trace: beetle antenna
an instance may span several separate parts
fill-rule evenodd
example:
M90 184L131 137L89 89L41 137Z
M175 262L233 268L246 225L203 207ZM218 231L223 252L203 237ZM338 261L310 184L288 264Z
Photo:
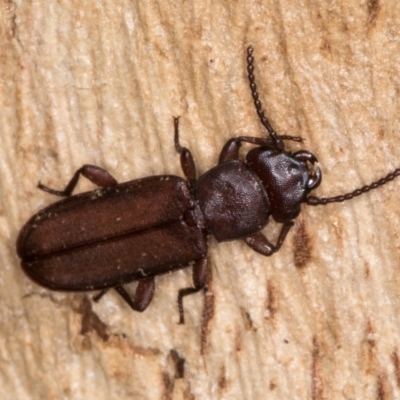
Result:
M253 49L250 45L247 50L247 66L248 76L250 87L256 110L261 122L268 131L270 136L274 143L277 150L283 150L284 146L282 138L274 131L270 124L268 119L265 117L261 102L257 91L257 87L255 83L254 68L253 63L254 59L253 54Z
M364 186L360 188L346 194L333 197L325 197L319 198L315 196L310 196L304 201L309 205L315 206L320 205L325 205L329 203L338 202L343 202L352 198L360 195L369 191L377 188L380 186L384 185L400 175L400 167L389 174L385 177L369 185Z
M265 117L261 102L257 91L257 87L255 83L254 68L253 64L254 58L252 55L253 53L253 49L250 45L247 50L247 62L248 78L250 83L250 87L256 110L261 122L268 131L270 136L274 143L277 150L283 150L284 146L283 144L283 140L290 140L298 142L302 142L305 140L303 138L296 136L282 135L278 135L273 129L270 124L268 119Z

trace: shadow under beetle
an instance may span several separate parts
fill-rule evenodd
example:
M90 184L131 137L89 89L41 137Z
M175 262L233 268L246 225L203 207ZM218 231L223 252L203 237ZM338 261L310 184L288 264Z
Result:
M218 164L197 179L195 163L190 151L179 144L178 118L174 118L176 150L180 153L182 169L186 179L171 175L153 176L120 184L106 171L93 165L85 165L78 170L63 191L53 190L39 183L39 189L66 198L40 211L30 219L22 229L17 240L17 251L26 274L40 285L55 290L78 291L102 290L94 299L98 300L111 287L136 311L144 311L152 300L156 276L193 265L193 287L181 289L178 295L180 322L184 322L182 301L185 296L197 292L206 286L209 270L207 259L207 235L213 235L218 242L241 239L256 252L269 257L279 250L300 211L301 204L320 205L347 200L385 184L400 174L398 169L372 184L343 195L327 198L308 196L309 192L320 185L322 176L319 168L312 168L318 159L308 151L302 150L293 153L285 150L284 140L301 141L298 137L278 135L272 128L262 109L255 83L252 50L250 46L247 51L247 68L251 91L258 116L270 137L237 137L229 140L222 149ZM270 243L261 231L267 224L270 217L283 224L276 245ZM81 174L102 189L71 196ZM248 152L244 162L238 157L242 141L256 146ZM122 286L131 281L139 281L133 299Z

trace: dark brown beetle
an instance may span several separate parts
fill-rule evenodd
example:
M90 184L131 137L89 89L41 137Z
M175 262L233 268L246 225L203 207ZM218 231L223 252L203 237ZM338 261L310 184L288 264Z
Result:
M321 170L312 166L317 160L314 155L304 150L292 153L284 149L284 140L302 141L296 137L279 135L273 130L263 112L254 81L253 49L248 47L247 68L251 91L259 118L269 133L269 137L236 137L227 142L221 152L218 165L196 180L196 167L190 151L179 144L178 118L174 118L176 150L181 154L181 164L186 180L176 176L154 176L120 184L106 171L96 166L86 165L79 169L62 192L50 189L39 183L39 188L53 194L68 197L36 213L26 224L20 232L17 243L17 251L26 274L39 284L54 290L79 291L102 290L94 299L98 300L109 288L114 288L134 310L144 311L152 300L155 286L155 276L193 265L194 287L181 289L178 296L180 322L183 322L182 297L200 290L206 286L209 270L207 260L207 236L211 234L220 242L241 239L254 250L268 257L279 250L300 211L301 204L317 205L348 200L388 182L400 174L400 168L376 182L344 195L328 198L318 198L307 194L321 184ZM276 245L270 243L261 231L267 224L270 217L283 224ZM102 189L71 196L81 174ZM247 153L245 161L239 160L239 150L243 141L257 146ZM122 285L138 280L135 296L131 298Z

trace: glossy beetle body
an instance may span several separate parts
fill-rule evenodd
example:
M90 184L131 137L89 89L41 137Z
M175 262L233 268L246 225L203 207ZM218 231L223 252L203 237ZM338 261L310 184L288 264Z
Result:
M189 150L178 147L178 118L175 122L177 148L183 153L182 164L187 180L174 176L155 176L118 184L106 171L94 166L84 166L77 172L65 192L57 192L40 185L42 189L57 194L68 195L77 181L77 177L82 174L105 188L68 197L43 209L29 220L21 231L17 243L17 251L22 261L22 266L27 275L41 285L54 290L80 291L116 289L135 310L142 311L150 303L154 288L154 277L169 272L194 264L194 288L180 290L179 305L183 322L182 297L204 287L207 279L207 236L213 234L218 242L243 238L253 249L267 256L278 250L291 225L290 221L298 212L301 203L310 189L311 175L301 153L299 161L296 154L277 152L267 146L259 147L259 155L250 150L247 162L237 160L240 142L249 138L231 139L222 151L219 164L196 180L192 164L185 159L190 155ZM271 214L277 219L285 212L289 212L277 246L272 245L259 231L267 224ZM296 194L276 212L271 200L280 192L281 179L296 182L293 187ZM133 301L121 285L140 280L142 287ZM273 165L292 166L290 173L266 175L262 168L267 161L266 171L274 171ZM267 189L263 180L270 182Z
M155 176L119 184L108 172L98 167L86 165L79 169L63 191L52 190L39 183L41 189L67 198L45 208L30 219L20 232L17 243L17 251L24 271L36 282L51 289L76 291L101 290L97 300L110 288L114 288L134 310L143 311L150 303L154 292L156 276L193 265L193 287L181 289L178 296L180 322L184 322L182 298L206 287L209 271L207 260L207 235L213 235L218 242L241 239L254 250L269 257L280 248L300 211L301 204L318 205L347 200L380 186L400 175L400 168L377 182L343 195L329 198L318 198L307 194L321 184L321 170L312 166L318 161L315 156L303 149L294 153L284 150L284 140L302 142L296 137L279 135L273 130L263 112L254 81L252 48L248 47L248 76L252 95L260 121L268 131L269 137L239 137L229 140L222 149L218 165L197 178L195 164L190 151L179 144L178 118L174 118L175 130L175 146L181 157L181 165L186 179L175 176ZM261 231L271 218L283 225L276 244L271 244ZM91 192L70 196L81 174L102 188ZM139 282L133 299L122 286L133 281ZM239 152L242 142L257 146L248 151L244 161L240 157Z
M174 176L154 176L69 197L42 210L29 221L22 230L18 239L17 250L21 258L24 271L36 282L51 289L81 291L103 289L167 272L187 266L189 262L198 260L207 254L207 246L204 233L198 225L193 223L195 202L187 183L184 179Z

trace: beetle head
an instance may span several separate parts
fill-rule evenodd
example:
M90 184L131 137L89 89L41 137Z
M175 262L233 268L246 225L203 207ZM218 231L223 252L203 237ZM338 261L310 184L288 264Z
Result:
M274 219L278 222L287 222L298 216L301 203L305 201L308 193L320 185L322 177L320 169L318 167L312 172L310 164L314 164L317 160L315 156L307 151L303 150L293 153L271 149L270 147L260 146L249 151L246 157L247 164L251 169L260 179L267 193L270 204L271 213Z

